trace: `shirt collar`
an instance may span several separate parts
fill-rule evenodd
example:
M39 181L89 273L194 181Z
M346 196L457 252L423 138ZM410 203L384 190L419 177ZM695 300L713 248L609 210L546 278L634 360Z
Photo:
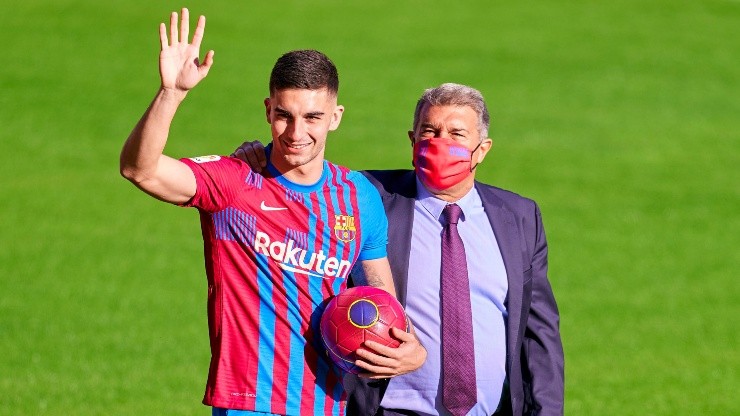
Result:
M324 159L323 164L322 174L318 181L313 184L309 184L307 185L295 183L284 177L271 162L270 156L272 148L272 143L269 143L265 148L265 154L267 163L266 168L270 175L276 179L280 184L289 189L297 192L306 193L315 192L321 190L327 180L328 174L328 162Z
M416 199L422 206L433 218L440 219L443 210L448 203L445 201L434 196L421 182L417 175L416 179L417 191L417 195ZM465 221L466 212L472 212L477 198L479 199L475 185L460 199L454 203L461 207L462 213L461 221Z

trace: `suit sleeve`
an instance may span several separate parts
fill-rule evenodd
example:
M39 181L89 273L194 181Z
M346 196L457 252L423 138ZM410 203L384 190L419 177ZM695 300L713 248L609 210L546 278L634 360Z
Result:
M562 416L564 412L564 357L559 328L559 313L552 289L547 276L548 264L548 249L539 207L535 206L535 234L531 266L532 299L523 342L524 370L530 372L529 377L524 377L532 382L530 386L525 385L525 394L530 396L531 409L525 409L525 414L544 416Z

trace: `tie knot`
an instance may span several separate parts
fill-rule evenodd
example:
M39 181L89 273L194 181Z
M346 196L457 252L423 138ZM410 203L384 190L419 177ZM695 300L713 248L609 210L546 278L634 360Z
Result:
M448 224L457 224L462 212L461 208L456 204L449 204L444 207L442 214Z

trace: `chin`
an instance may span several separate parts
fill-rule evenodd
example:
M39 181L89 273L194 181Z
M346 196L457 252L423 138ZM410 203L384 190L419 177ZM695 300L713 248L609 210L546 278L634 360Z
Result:
M291 155L289 156L285 156L284 159L289 166L296 167L303 166L311 160L311 158L307 156L295 155Z
M312 155L283 155L282 159L286 166L293 168L297 168L305 165L310 163L316 157Z

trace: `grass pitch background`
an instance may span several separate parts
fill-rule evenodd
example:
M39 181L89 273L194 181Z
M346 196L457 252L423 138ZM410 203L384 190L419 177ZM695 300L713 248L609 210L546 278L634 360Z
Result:
M416 99L424 88L449 81L471 84L485 93L492 115L493 151L478 171L478 178L536 199L541 204L550 245L550 278L559 302L566 359L566 413L570 415L653 415L738 414L740 351L738 343L740 240L740 5L737 1L493 2L326 2L132 1L4 1L0 24L4 60L0 70L0 378L0 415L209 414L200 403L208 365L204 275L197 212L168 206L145 196L118 176L118 155L123 142L157 90L158 23L182 5L209 18L203 48L216 50L215 65L207 79L189 96L176 119L166 152L174 157L229 152L244 139L269 137L262 106L270 67L283 51L313 47L324 51L337 63L341 79L340 100L347 108L341 128L330 136L327 158L354 168L408 168L411 155L406 136Z

